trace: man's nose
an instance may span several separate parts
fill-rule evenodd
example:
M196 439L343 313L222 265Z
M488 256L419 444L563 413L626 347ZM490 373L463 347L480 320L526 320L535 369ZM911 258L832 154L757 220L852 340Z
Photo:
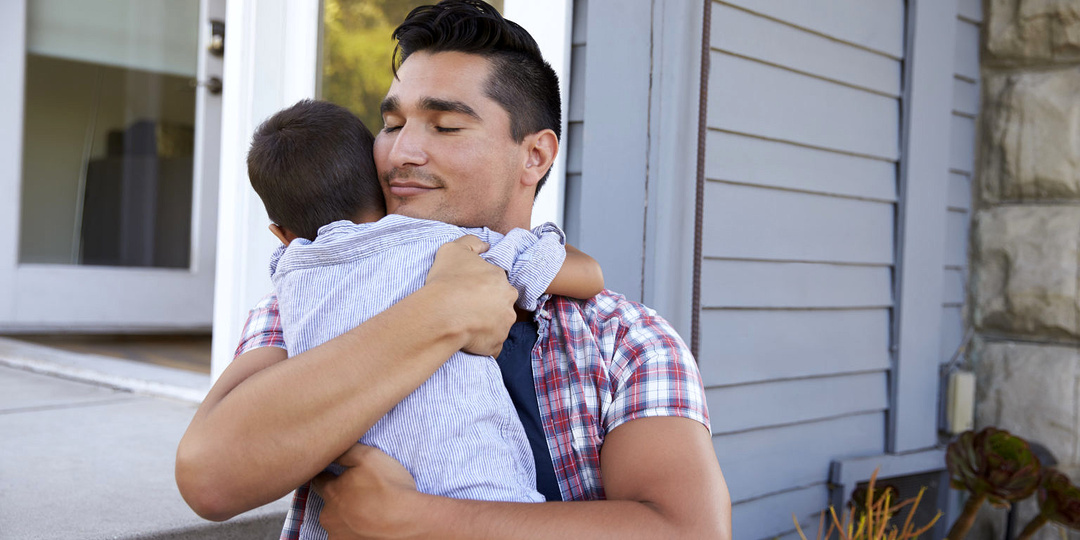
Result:
M425 137L421 130L407 124L397 132L390 150L389 157L392 167L400 167L408 165L416 166L426 164L427 156L425 149Z

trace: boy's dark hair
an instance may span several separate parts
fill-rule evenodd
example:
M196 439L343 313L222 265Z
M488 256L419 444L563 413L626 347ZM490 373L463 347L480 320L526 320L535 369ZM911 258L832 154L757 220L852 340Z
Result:
M432 53L452 51L479 55L490 60L492 67L486 90L487 96L501 105L509 115L512 140L519 143L528 135L549 128L561 139L561 101L557 74L543 58L537 44L530 34L519 25L503 18L495 8L480 0L444 0L436 5L421 6L413 10L392 35L397 42L392 65L395 75L399 66L413 53L423 51ZM549 170L537 185L537 193L546 180Z
M385 203L373 160L373 135L350 110L331 103L306 99L273 115L256 129L247 158L248 173L252 186L262 199L269 217L279 226L299 237L314 240L320 227L337 220L349 220L366 211L385 211Z

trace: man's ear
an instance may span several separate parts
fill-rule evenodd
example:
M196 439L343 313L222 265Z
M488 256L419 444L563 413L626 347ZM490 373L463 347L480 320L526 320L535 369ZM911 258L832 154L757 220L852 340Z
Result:
M522 184L534 187L552 166L559 149L559 142L554 132L548 128L527 137L528 151L525 164L525 171L522 178Z
M276 224L270 224L269 229L284 245L288 246L291 242L297 238L297 236L293 234L288 230L281 227Z

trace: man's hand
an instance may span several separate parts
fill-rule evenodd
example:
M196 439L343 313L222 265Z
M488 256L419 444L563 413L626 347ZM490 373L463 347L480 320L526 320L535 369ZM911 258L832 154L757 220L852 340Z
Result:
M461 349L474 354L493 356L499 354L510 328L516 319L514 304L518 296L516 289L509 285L505 271L483 260L479 255L487 250L489 245L474 236L468 235L440 247L427 277L425 287L435 287L452 300L443 304L447 307L446 319L458 322L466 344Z
M408 516L410 510L415 510L420 497L413 478L401 464L377 448L356 444L335 461L346 469L340 476L336 477L328 473L322 473L312 481L312 486L324 500L324 506L320 514L320 524L328 531L330 540L349 539L405 538L416 536L420 531L409 530L416 522Z

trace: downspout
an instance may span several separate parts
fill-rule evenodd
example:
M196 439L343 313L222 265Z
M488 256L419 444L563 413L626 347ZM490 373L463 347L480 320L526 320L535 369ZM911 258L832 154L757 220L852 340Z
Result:
M691 351L695 358L699 359L700 347L701 276L702 256L703 217L705 177L708 83L710 68L710 45L712 0L704 0L701 54L701 72L700 77L696 180L694 234L694 252L692 286Z

